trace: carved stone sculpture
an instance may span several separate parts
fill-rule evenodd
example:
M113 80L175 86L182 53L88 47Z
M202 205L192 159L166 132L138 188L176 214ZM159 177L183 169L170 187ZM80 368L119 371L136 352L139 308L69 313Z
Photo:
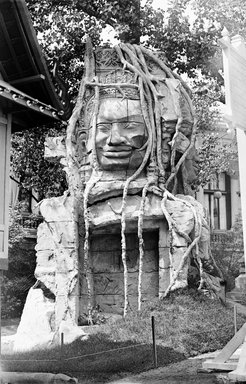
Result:
M69 189L63 197L44 200L40 207L44 220L38 232L36 277L39 283L34 289L38 289L53 309L48 311L47 318L53 338L58 334L64 322L75 328L80 314L87 313L90 322L93 307L97 305L107 312L116 312L126 316L129 309L140 310L143 303L157 296L165 297L171 289L187 286L188 268L192 257L200 268L201 286L204 282L202 259L208 258L207 247L209 232L204 209L194 198L192 184L196 176L195 125L195 119L188 88L179 77L168 68L163 60L145 48L127 44L121 44L111 49L97 49L94 53L91 44L87 42L85 69L76 104L68 125L66 143L60 138L48 140L46 144L47 157L60 160L67 174Z

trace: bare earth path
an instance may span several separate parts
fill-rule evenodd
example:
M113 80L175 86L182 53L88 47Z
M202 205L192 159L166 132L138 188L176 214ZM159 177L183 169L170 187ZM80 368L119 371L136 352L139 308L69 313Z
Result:
M199 369L201 369L203 359L189 359L187 360L164 367L156 369L123 379L119 380L110 381L110 384L163 384L175 384L179 383L190 384L217 384L230 383L226 373L209 373L199 372Z

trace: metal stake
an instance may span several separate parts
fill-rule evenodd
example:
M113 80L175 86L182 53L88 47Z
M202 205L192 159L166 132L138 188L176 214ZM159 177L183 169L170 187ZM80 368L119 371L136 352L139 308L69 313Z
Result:
M152 332L153 348L153 353L154 363L154 367L157 368L157 350L156 346L155 331L155 320L154 316L151 317L152 327Z

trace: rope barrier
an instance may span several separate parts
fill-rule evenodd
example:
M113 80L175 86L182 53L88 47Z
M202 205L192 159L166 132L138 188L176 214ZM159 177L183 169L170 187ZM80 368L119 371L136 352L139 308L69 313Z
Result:
M95 356L107 353L109 353L124 350L137 347L144 346L150 346L150 344L145 343L142 343L138 344L107 350L102 351L83 355L80 355L62 359L65 361L69 361L78 359L83 358ZM27 359L21 360L23 359L13 359L15 360L9 359L2 359L2 362L57 362L61 360L59 359L50 359L46 360L38 359ZM188 336L194 335L198 335L210 333L214 331L217 331L217 328L212 328L207 331L199 332L187 333ZM225 327L222 329L227 330L231 329L233 332L233 325L231 326Z
M63 362L68 361L89 357L96 356L107 353L115 352L132 348L134 348L142 346L149 346L150 344L145 343L141 343L139 344L135 344L122 347L105 350L88 354L75 356L67 358L63 358ZM43 363L52 362L59 362L61 357L59 359L43 359L45 360L39 359L3 359L0 361L5 362L17 362L21 363L30 362L36 362L40 363L45 362ZM205 334L211 334L214 330L215 332L219 329L214 327L215 328L210 328L209 330L200 332L191 332L191 333L187 331L187 335L189 336L193 336L197 335L199 336ZM232 324L231 326L223 327L223 330L228 331L226 330L230 330L233 332L234 328Z
M93 356L107 353L112 352L123 350L127 349L141 346L146 345L150 345L148 344L145 343L141 344L134 345L118 348L113 349L104 351L96 352L91 354L76 356L77 357L72 357L64 359L64 361L68 361L70 360L77 359L85 357Z
M107 353L112 352L133 348L145 345L149 345L150 344L143 343L141 344L139 344L128 346L106 350L89 354L84 355L80 355L68 358L64 358L63 361L67 361L75 359L79 359L81 358L93 356ZM13 360L11 359L2 359L2 362L57 362L61 360L53 359L45 360L39 359L34 359L36 360L30 359L26 360L18 359Z

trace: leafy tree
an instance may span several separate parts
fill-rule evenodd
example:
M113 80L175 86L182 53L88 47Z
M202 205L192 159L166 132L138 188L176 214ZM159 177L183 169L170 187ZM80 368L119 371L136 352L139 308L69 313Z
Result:
M213 243L213 255L215 259L217 264L221 270L225 279L227 282L227 290L230 291L234 288L235 284L235 278L239 275L242 262L243 254L244 256L243 247L243 233L241 211L237 216L234 224L231 231L227 235L224 242Z
M44 143L46 135L53 136L61 135L64 131L64 128L58 126L57 128L41 127L36 127L30 130L12 135L11 160L12 169L16 176L18 177L27 197L33 190L38 191L38 200L42 200L44 197L57 196L61 195L67 188L66 177L61 165L57 162L51 163L44 158Z
M198 172L195 186L203 186L209 182L213 178L217 178L218 174L225 172L230 175L234 175L235 171L233 167L237 158L237 152L236 137L232 138L230 142L222 140L225 136L229 136L226 131L220 132L216 131L216 126L220 125L223 120L220 110L221 100L224 97L216 79L210 80L204 78L201 80L195 80L193 83L193 104L196 110L197 126L197 147L199 155Z

